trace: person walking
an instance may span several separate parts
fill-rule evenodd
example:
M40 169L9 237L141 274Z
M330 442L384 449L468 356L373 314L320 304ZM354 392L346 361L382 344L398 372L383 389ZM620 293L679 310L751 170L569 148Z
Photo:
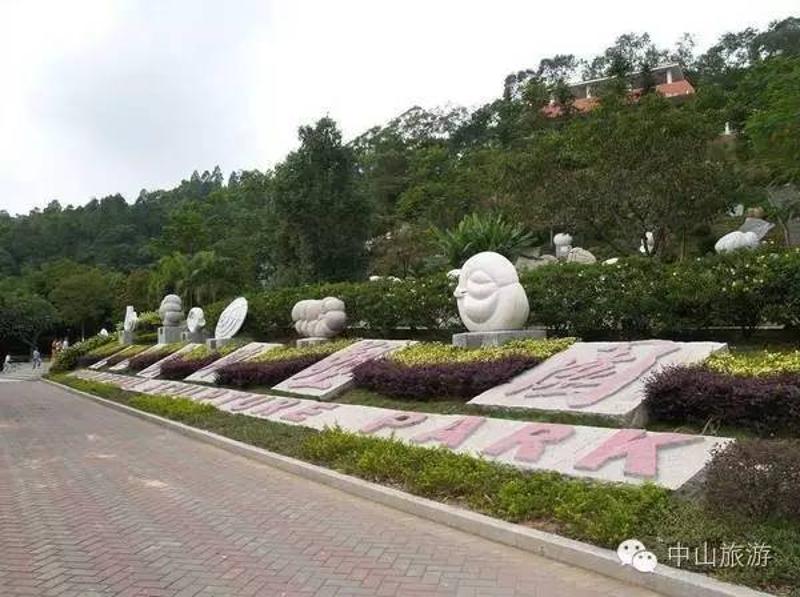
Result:
M11 368L11 356L8 352L5 356L3 363L3 372L8 373L10 372Z
M38 349L39 348L34 348L32 355L32 368L37 369L41 367L42 363L41 354Z

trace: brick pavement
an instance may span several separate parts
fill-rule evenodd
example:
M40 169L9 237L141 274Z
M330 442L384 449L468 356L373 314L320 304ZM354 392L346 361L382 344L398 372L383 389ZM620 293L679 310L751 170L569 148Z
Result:
M377 596L484 595L580 596L585 595L654 595L620 582L450 529L259 464L38 382L0 385L0 596L182 596L373 595Z

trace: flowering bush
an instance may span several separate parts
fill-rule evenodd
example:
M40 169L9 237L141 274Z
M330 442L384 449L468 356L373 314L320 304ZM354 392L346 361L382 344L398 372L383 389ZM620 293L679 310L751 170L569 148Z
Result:
M706 424L708 421L743 427L764 435L796 431L800 426L800 375L792 373L782 373L756 377L726 374L701 367L689 367L679 366L665 369L650 378L646 384L644 405L653 420L669 422Z
M763 350L761 351L730 353L717 353L704 363L706 367L715 371L736 375L756 376L771 375L778 373L800 373L800 351L771 351Z
M524 340L511 342L498 347L489 347L466 349L438 342L423 342L415 344L391 354L388 359L396 363L409 366L416 365L450 364L500 360L513 356L531 357L539 360L543 360L569 347L575 341L574 337L542 340Z

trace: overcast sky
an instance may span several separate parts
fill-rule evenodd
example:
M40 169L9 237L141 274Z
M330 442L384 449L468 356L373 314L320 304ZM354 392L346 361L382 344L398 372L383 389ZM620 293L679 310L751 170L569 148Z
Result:
M730 0L720 1L674 0L666 4L634 0L551 2L492 0L51 0L0 0L0 208L15 214L46 205L52 198L77 205L118 191L133 201L141 188L170 188L196 169L267 169L296 146L296 127L328 114L338 121L348 139L416 104L426 107L450 103L474 106L499 95L506 73L537 64L540 58L562 52L590 57L602 51L619 33L648 30L659 45L671 45L684 30L696 35L700 50L714 42L720 33L755 26L799 12L797 0Z

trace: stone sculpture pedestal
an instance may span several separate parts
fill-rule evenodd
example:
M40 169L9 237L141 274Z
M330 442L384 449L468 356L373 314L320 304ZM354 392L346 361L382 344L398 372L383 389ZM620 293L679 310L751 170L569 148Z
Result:
M302 338L298 338L296 342L296 347L304 347L313 346L330 342L331 340L330 338L322 337L306 337Z
M541 339L546 338L546 329L541 326L522 330L509 330L478 332L469 332L454 334L452 337L452 345L465 348L473 348L497 346L513 341L531 339Z
M232 341L232 338L211 338L206 340L205 341L206 345L209 349L214 350L218 349L224 346Z
M163 326L158 328L158 344L168 344L180 342L182 339L183 328L175 326Z
M207 339L206 334L201 330L193 332L187 330L187 331L182 332L181 336L182 340L191 343L204 344Z
M128 331L122 330L119 335L119 340L121 345L124 346L132 345L135 339L133 331Z

